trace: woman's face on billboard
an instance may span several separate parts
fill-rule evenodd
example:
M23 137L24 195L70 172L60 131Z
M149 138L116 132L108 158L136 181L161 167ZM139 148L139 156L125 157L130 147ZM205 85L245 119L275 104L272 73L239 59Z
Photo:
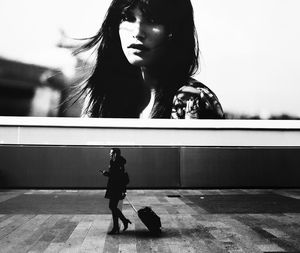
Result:
M129 63L135 66L140 67L148 67L156 63L160 60L164 53L167 47L167 42L169 37L165 26L158 23L154 20L147 18L137 6L133 9L128 11L123 17L119 26L119 33L121 45L123 52Z

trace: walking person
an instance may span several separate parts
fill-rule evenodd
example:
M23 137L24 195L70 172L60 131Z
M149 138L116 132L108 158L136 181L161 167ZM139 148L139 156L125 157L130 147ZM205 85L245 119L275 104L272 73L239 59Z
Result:
M105 198L109 199L109 207L112 213L113 223L113 229L107 234L118 234L120 231L119 222L119 218L123 224L123 231L127 230L128 226L132 222L126 218L118 207L119 201L125 198L126 194L126 186L128 183L128 176L126 172L125 174L125 169L126 159L121 156L121 150L118 148L112 148L110 151L110 165L108 171L102 171L103 175L108 177L107 189L105 194Z

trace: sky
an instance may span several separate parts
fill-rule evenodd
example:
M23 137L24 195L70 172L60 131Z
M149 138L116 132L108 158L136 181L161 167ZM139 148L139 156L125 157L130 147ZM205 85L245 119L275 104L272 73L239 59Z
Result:
M192 0L201 53L201 70L195 77L213 90L217 95L225 111L250 114L258 114L262 117L267 117L271 114L287 113L300 117L300 70L300 29L299 0ZM82 38L94 35L100 27L105 13L111 1L107 0L0 0L0 57L64 68L73 67L74 61L67 50L57 48L56 44L60 39L60 31L64 30L69 37Z

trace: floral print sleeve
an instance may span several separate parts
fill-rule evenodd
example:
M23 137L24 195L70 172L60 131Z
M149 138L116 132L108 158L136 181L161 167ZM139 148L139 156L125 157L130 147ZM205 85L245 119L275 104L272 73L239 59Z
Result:
M173 100L173 104L171 118L174 119L224 119L224 114L221 105L216 95L207 87L203 84L193 79L189 84L184 86L179 89Z

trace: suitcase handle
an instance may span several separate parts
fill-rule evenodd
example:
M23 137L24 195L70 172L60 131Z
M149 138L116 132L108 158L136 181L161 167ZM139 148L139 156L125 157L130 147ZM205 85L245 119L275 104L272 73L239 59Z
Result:
M129 200L126 194L126 199L127 201L136 213L138 213L137 209L134 207L134 206Z

